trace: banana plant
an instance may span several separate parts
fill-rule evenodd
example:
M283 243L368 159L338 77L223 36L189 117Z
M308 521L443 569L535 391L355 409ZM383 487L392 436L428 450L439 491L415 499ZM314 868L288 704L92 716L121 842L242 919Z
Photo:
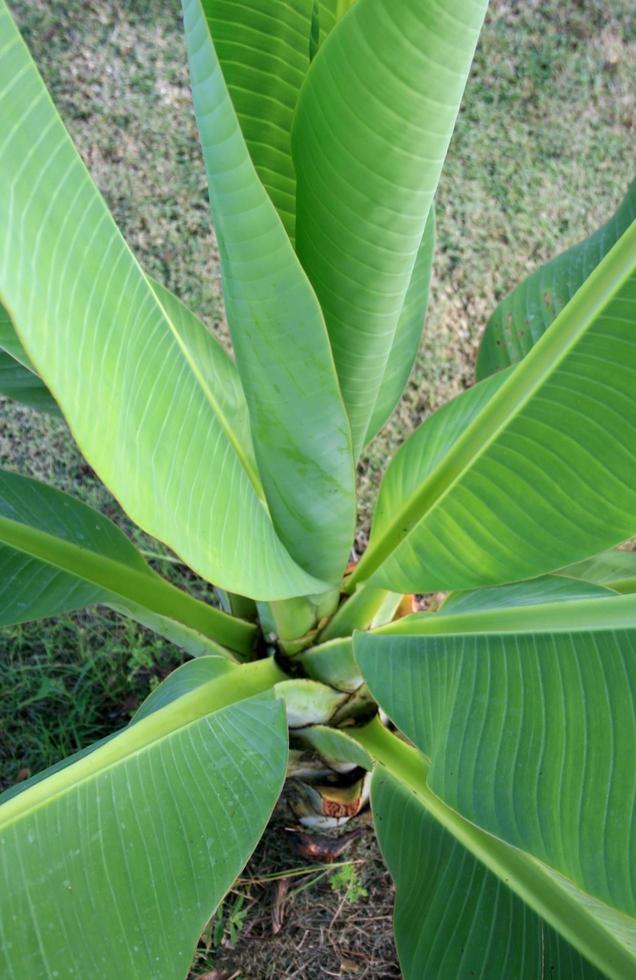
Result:
M636 184L604 228L533 274L499 305L486 329L478 361L478 383L431 416L407 439L385 470L366 551L354 564L355 463L394 409L411 371L424 322L434 244L434 197L488 0L182 0L185 37L232 344L229 354L181 300L147 275L129 248L63 126L4 0L0 0L0 391L63 417L84 456L132 520L217 591L196 599L153 571L133 543L112 522L74 498L12 471L0 473L0 624L7 625L101 603L142 622L192 657L151 693L128 726L4 794L0 812L0 973L5 977L184 978L199 934L253 851L287 777L299 820L338 824L360 811L369 792L380 846L396 885L395 933L404 978L633 978L636 974L636 721L636 553L618 547L636 533ZM412 611L414 593L444 594L437 611Z

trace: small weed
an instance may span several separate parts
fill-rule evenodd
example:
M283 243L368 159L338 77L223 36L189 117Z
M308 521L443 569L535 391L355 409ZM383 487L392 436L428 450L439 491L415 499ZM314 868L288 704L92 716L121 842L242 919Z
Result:
M217 924L220 926L220 938L217 942L218 946L225 939L227 943L231 946L235 945L241 932L244 927L246 918L250 907L245 905L246 899L244 895L240 894L235 894L232 901L227 898L222 908L222 916Z
M193 965L193 971L197 973L201 970L209 971L213 970L217 953L223 948L231 950L236 944L245 926L247 917L253 902L246 895L232 891L221 904L212 918L207 924L200 938ZM241 980L238 974L234 980Z
M351 864L345 864L333 873L330 877L330 886L332 890L341 894L347 904L355 904L368 897L368 891L361 883L358 872L355 866Z

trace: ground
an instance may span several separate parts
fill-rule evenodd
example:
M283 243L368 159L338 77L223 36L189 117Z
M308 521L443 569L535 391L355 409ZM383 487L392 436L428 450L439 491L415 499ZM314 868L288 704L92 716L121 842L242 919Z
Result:
M360 465L360 543L364 542L371 506L386 460L416 424L471 382L479 336L496 301L529 271L606 220L633 177L636 104L633 71L636 55L636 15L631 0L493 0L448 158L437 201L438 239L430 312L418 360L403 401ZM207 208L205 180L191 107L176 0L99 3L92 0L9 0L59 109L119 223L147 270L170 287L225 337L216 248ZM330 871L307 862L285 830L289 818L281 811L248 868L206 934L192 971L195 977L217 968L216 979L399 977L390 929L392 893L368 823L345 855L346 865ZM3 662L0 707L0 789L125 723L140 700L181 658L179 652L140 628L100 609L0 631ZM2 400L0 465L40 477L113 516L150 553L165 555L165 549L135 532L76 450L64 426ZM200 589L181 566L162 559L155 565L180 584ZM284 926L273 935L285 887ZM283 869L295 869L284 885L275 877Z

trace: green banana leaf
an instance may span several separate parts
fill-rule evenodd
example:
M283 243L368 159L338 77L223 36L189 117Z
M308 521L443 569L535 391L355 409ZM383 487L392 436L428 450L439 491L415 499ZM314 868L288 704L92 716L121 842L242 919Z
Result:
M584 240L576 244L538 269L516 287L497 307L489 320L480 344L476 367L476 379L480 380L493 373L521 360L542 335L606 254L636 218L636 179L630 186L626 195L616 212L606 224Z
M219 245L227 318L250 413L253 440L261 478L274 524L294 560L323 582L337 584L346 565L355 522L354 474L349 427L321 310L272 203L254 168L218 61L210 31L215 24L206 20L201 0L184 0L183 9L194 102L208 178L211 207ZM236 592L253 595L242 588L232 588ZM321 591L321 587L305 590L308 594Z
M322 642L340 637L350 637L355 629L363 629L382 625L392 619L403 598L401 594L375 588L365 582L353 595L349 596L346 602L341 604L327 624L319 633L319 640Z
M97 603L106 603L162 632L169 631L169 620L174 620L175 641L184 630L207 651L212 652L209 637L243 654L250 653L256 633L255 626L232 617L182 592L155 573L121 531L104 516L69 496L35 480L0 469L0 626L58 614ZM213 652L228 653L215 643Z
M24 367L35 374L36 370L23 347L17 335L7 312L0 303L0 347L9 354Z
M431 762L417 750L389 732L377 718L363 728L353 730L352 737L365 748L369 755L415 797L419 805L482 865L499 879L542 919L608 977L623 980L632 976L635 951L634 921L573 886L571 882L528 854L483 831L444 803L427 785ZM400 923L396 922L399 943ZM420 943L427 941L420 933Z
M510 375L509 370L496 374L461 394L445 404L411 434L392 459L382 482L372 520L370 547L374 547L377 540L390 531L395 514L401 502L414 496L423 482L441 465L455 444L470 425L475 423L481 412Z
M352 7L356 0L316 0L316 4L318 8L319 13L320 41L324 41L334 27L343 15Z
M636 671L636 596L608 596L445 616L412 616L372 634L356 634L355 653L371 692L404 734L431 760L426 785L434 795L477 827L546 864L553 878L621 946L636 970L636 864L632 832L636 791L633 751L636 740L634 678ZM605 969L600 946L595 953L585 947L586 936L564 935L601 969ZM563 932L555 919L548 920Z
M134 714L130 724L135 724L195 690L201 686L230 673L238 679L244 675L237 666L224 658L212 656L204 656L187 662L175 670L160 684L150 693Z
M388 356L376 402L365 438L365 446L387 422L402 395L415 361L424 326L428 304L430 283L435 242L435 208L431 208L400 317L397 325L394 339Z
M58 406L48 390L36 374L29 370L16 360L4 349L0 349L0 394L37 410L59 417L60 413Z
M247 5L239 0L202 0L202 9L210 28L219 62L253 163L260 180L267 191L292 241L294 237L296 184L291 154L291 126L298 95L309 65L313 0L269 0L265 3Z
M633 626L636 597L624 595L608 590L602 595L597 592L590 596L584 588L577 595L572 581L570 598L558 600L554 595L543 598L540 603L525 602L521 594L522 589L527 586L529 600L533 596L534 588L532 583L519 583L512 588L520 590L514 601L509 603L476 602L464 609L451 610L446 614L443 605L438 614L412 614L376 630L372 635L377 636L385 633L400 635L437 635L473 633L531 633L537 630L537 624L544 621L547 629L570 631L573 617L577 617L577 626L585 630L602 631L609 613L616 628L629 629Z
M190 366L232 445L234 450L259 497L264 496L253 449L248 409L240 379L234 362L221 345L204 326L200 320L172 293L159 283L147 276L151 287L170 320L179 343L187 358Z
M354 768L361 768L369 770L373 769L373 761L368 753L342 729L318 725L312 725L305 728L295 730L294 739L299 741L302 746L311 748L320 755L321 759L338 771L349 771Z
M402 973L405 980L455 980L459 977L481 977L490 980L542 980L550 975L563 980L600 980L605 976L587 962L437 820L426 809L408 786L383 768L377 768L372 779L371 801L379 840L384 858L397 887L394 926ZM489 842L483 834L483 844L487 847Z
M215 679L159 709L82 758L12 798L0 808L0 851L4 883L0 900L3 931L0 953L0 974L18 980L26 976L125 978L181 980L186 974L200 932L249 857L260 836L282 786L287 758L287 737L283 705L269 696L250 696L265 686L265 674L249 672Z
M71 142L4 3L0 0L0 72L1 112L5 125L0 138L0 295L28 355L57 402L87 460L137 524L172 547L196 572L226 589L267 599L319 591L321 583L298 567L280 541L261 497L260 482L250 466L250 447L243 444L243 427L224 413L227 364L211 376L221 359L216 342L200 322L173 299L159 298L126 245Z
M33 366L19 341L7 312L0 303L0 394L40 411L56 416L60 415L59 408L46 387L37 375Z
M501 375L491 377L432 417L402 447L385 474L368 548L350 579L350 590L362 579L401 592L455 591L525 579L551 572L625 540L636 531L636 445L632 436L636 425L636 347L632 339L636 313L636 222L616 244L524 360Z
M227 658L228 650L220 643L203 633L200 629L189 626L167 615L163 615L129 599L113 594L105 593L99 602L121 615L133 620L179 647L193 657L221 656ZM232 642L231 647L234 658L238 660L252 659L253 653L253 646L239 639L238 643ZM242 650L235 650L238 645ZM184 613L183 618L188 618Z
M636 551L616 550L609 550L561 570L558 574L571 578L582 579L588 582L602 585L622 593L629 593L636 592Z
M503 586L451 593L443 602L439 611L440 617L458 613L477 612L489 609L538 605L547 603L577 599L606 597L614 592L611 588L595 583L558 575L553 576L544 576L525 582L508 584Z
M369 429L387 359L392 346L487 5L487 0L448 0L443 4L422 4L420 0L358 0L321 47L311 65L299 97L291 142L297 177L296 248L322 305L352 429L354 453L359 454Z
M363 679L354 655L352 637L345 637L327 641L300 653L297 659L302 670L309 678L328 684L336 689L353 694L363 685Z

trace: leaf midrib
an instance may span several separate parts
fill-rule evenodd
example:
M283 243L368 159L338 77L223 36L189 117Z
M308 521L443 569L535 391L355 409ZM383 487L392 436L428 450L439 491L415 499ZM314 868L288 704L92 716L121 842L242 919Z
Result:
M569 892L560 886L551 869L524 852L479 828L448 806L429 789L427 782L430 760L419 751L392 734L376 719L363 729L351 729L351 735L373 758L411 791L429 814L435 819L465 848L504 883L541 917L596 966L615 980L622 980L633 975L636 964L628 949L581 905L573 900ZM577 885L572 884L583 896L588 897ZM618 911L606 906L611 912Z
M259 501L263 502L263 494L258 476L243 452L238 441L218 403L188 354L179 338L177 329L161 303L151 283L115 221L101 193L97 187L83 159L76 149L49 92L39 76L36 65L26 44L20 33L16 30L16 43L23 48L24 66L25 70L35 73L42 90L42 96L48 104L49 111L61 129L65 141L72 149L74 156L74 164L83 180L89 184L109 221L111 234L120 240L129 258L146 284L159 311L162 315L180 350L207 400L211 406L224 433L228 439L257 494ZM44 378L39 369L38 358L34 357L22 333L17 325L16 318L11 316L7 299L0 289L0 301L6 308L7 315L29 359L33 361L39 375Z
M256 663L238 667L205 683L137 722L129 726L84 757L10 798L0 808L0 830L5 830L18 820L51 803L66 792L104 772L202 719L235 703L268 692L277 681L283 680L285 676L271 658Z
M226 614L194 598L160 577L149 568L144 571L21 522L0 515L0 541L16 550L27 554L70 575L84 580L108 592L136 602L155 613L173 619L242 653L249 652L256 634L256 627Z
M375 544L371 542L346 587L351 591L359 581L370 577L393 553L414 529L455 487L467 471L481 458L500 435L521 412L536 393L557 370L576 344L587 332L633 274L636 260L636 220L613 247L553 322L550 327L454 443L445 456L406 501Z
M544 603L528 606L517 606L448 615L421 613L410 616L373 631L374 635L437 635L498 633L517 634L602 632L636 629L636 595L610 595L606 598L601 596L595 598Z
M248 477L261 503L265 506L264 495L259 475L242 446L229 420L215 396L212 389L191 353L188 346L182 339L179 332L162 303L159 296L154 288L152 279L146 277L157 303L174 338L193 375L216 416L219 423ZM214 337L210 337L212 343L217 343ZM237 378L239 384L242 390L242 382ZM205 326L201 324L202 329L206 330Z

